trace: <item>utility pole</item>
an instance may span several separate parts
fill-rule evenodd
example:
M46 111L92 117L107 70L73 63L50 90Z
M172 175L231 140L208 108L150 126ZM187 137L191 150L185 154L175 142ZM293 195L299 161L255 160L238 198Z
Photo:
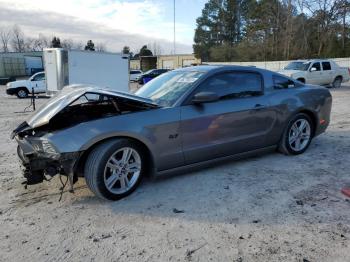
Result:
M175 56L176 53L176 43L175 28L175 0L173 0L173 52Z

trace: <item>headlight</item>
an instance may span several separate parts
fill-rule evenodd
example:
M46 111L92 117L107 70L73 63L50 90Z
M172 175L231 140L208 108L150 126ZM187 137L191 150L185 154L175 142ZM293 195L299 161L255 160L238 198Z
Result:
M29 142L32 144L34 150L40 155L44 157L47 157L54 158L60 155L58 151L55 148L48 140L44 139L34 139Z
M42 142L42 148L44 152L51 154L55 154L57 153L54 147L46 140L45 140L43 141Z

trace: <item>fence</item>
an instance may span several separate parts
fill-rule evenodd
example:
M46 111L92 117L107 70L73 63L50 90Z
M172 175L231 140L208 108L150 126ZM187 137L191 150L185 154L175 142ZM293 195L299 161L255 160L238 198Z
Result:
M292 61L262 61L260 62L209 62L205 64L208 64L213 65L217 64L224 65L231 65L250 66L255 66L259 68L262 68L274 71L282 70L286 65ZM330 59L337 63L340 67L346 67L350 68L350 58L336 58L334 59Z

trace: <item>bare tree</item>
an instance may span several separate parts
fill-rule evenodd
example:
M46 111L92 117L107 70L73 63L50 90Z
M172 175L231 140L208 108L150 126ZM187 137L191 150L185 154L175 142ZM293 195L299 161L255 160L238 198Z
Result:
M61 45L63 49L64 48L69 50L73 49L74 45L74 41L71 39L64 39L61 41Z
M16 52L24 52L25 50L25 44L24 35L22 31L19 26L15 25L14 26L12 30L12 41L11 39L12 49Z
M333 0L311 0L306 3L306 6L309 10L313 16L313 18L318 24L318 47L317 56L320 56L327 42L330 38L330 36L334 31L335 27L333 25L336 20L338 15L337 8L337 2Z
M95 51L100 52L105 52L107 51L106 46L104 43L97 43L95 46Z
M154 41L156 42L151 43L153 44L149 44L147 45L151 47L151 50L153 54L153 55L157 56L155 55L161 55L162 51L161 47L158 42Z
M9 29L7 28L2 28L0 30L0 34L1 48L0 50L3 52L9 52L9 44L11 37L11 33Z
M80 41L76 42L73 42L73 44L72 49L81 50L83 50L85 45Z

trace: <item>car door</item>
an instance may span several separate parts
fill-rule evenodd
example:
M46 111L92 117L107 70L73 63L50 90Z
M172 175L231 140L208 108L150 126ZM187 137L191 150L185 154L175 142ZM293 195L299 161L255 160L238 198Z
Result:
M332 67L331 63L328 61L323 61L322 63L323 77L324 79L323 84L329 84L333 82L335 75L335 71Z
M46 92L46 84L45 73L39 73L35 75L34 75L32 79L31 80L31 86L34 90L35 93L42 93Z
M263 90L263 76L255 72L247 72L231 71L214 75L197 87L193 94L201 92L214 92L218 94L220 98L217 102L198 104L189 103L181 107L181 129L183 150L186 164L190 164L216 158L249 151L260 148L265 146L265 138L274 122L269 106L264 99Z
M323 77L323 73L321 67L321 63L319 62L314 62L311 66L307 75L307 77L306 82L310 84L323 85L325 81Z

